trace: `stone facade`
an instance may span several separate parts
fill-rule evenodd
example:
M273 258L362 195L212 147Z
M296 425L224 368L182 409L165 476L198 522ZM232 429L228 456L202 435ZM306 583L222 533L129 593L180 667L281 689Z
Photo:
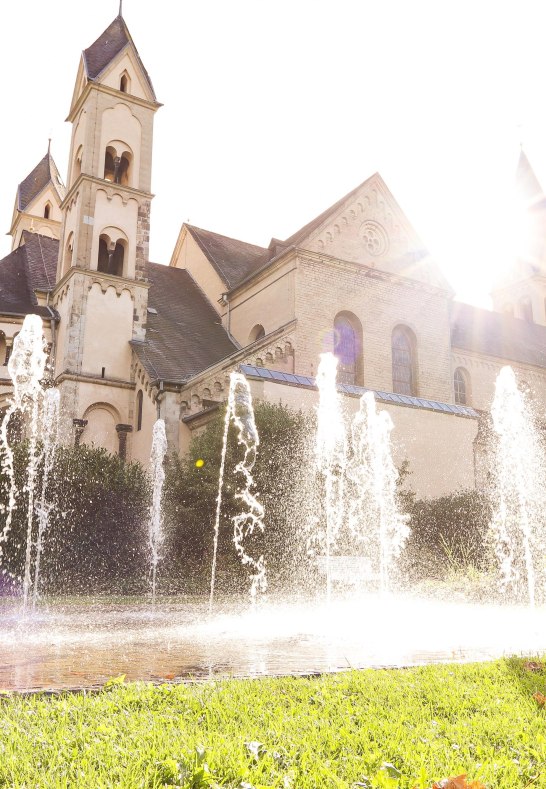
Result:
M52 349L55 381L61 392L66 441L98 444L126 458L148 463L155 418L164 418L170 448L182 453L227 397L230 373L242 364L313 379L321 353L331 351L340 357L346 382L379 392L401 391L397 369L405 366L408 403L383 405L393 418L396 462L410 461L409 485L418 495L430 497L481 484L487 418L497 373L505 363L514 366L521 385L532 393L538 408L546 399L546 265L519 258L510 277L494 287L494 308L512 323L492 325L490 313L476 317L477 332L456 333L458 309L452 290L379 174L371 177L291 237L262 248L183 224L168 268L149 263L153 121L159 103L121 16L82 55L68 118L73 125L66 193L60 184L49 154L20 186L12 221L14 255L0 262L0 276L18 264L17 254L29 232L58 241L58 258L52 282L30 283L32 303L12 314L0 297L0 408L11 391L6 365L14 338L27 312L42 310L46 339ZM266 381L250 376L253 396L297 408L315 408L317 392L293 378L288 381ZM426 406L422 400L471 406L474 410L456 415ZM345 397L347 414L358 408L357 396ZM33 193L29 188L39 173L41 187ZM519 345L503 341L517 335L522 338ZM465 388L454 390L457 375Z

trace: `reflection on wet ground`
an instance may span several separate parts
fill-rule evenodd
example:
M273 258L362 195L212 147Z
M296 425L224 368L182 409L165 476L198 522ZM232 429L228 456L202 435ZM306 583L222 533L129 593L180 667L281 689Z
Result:
M101 600L82 599L43 601L39 611L21 620L17 601L0 598L0 689L24 691L98 687L115 675L126 674L127 680L164 681L217 677L304 674L365 667L413 665L429 662L483 660L510 654L536 654L546 651L545 609L454 603L369 596L326 604L280 602L249 611L244 604L222 602L213 618L208 617L206 600L180 598L161 602L151 611L149 603L133 599Z

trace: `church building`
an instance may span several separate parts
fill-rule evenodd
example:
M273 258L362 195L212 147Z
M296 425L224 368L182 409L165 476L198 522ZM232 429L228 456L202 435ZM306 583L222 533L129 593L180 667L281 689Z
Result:
M93 444L146 464L149 458L153 425L158 416L165 420L170 449L184 454L195 430L201 430L227 397L230 371L240 370L248 377L254 398L310 409L317 403L316 375L320 352L331 351L338 357L338 381L348 413L357 409L362 392L373 389L379 405L392 415L396 463L408 460L408 486L424 498L478 486L483 427L493 398L495 379L502 366L509 363L539 409L546 399L546 198L523 151L518 165L517 184L526 206L533 233L509 277L494 286L493 312L457 302L454 293L379 174L375 173L285 240L275 238L261 247L183 223L170 261L149 262L153 122L161 106L123 18L120 14L94 43L82 52L68 117L72 130L68 172L64 184L50 151L18 185L11 224L12 250L0 263L0 408L5 407L11 388L7 364L15 337L29 312L42 316L55 384L60 389L65 442Z

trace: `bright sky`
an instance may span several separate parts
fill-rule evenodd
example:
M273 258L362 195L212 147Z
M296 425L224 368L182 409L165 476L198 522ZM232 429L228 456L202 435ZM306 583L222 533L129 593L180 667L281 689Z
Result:
M474 0L161 0L124 0L124 16L163 107L156 114L154 143L151 260L168 263L182 221L267 247L271 237L285 238L378 170L461 299L486 306L495 272L505 265L511 223L509 206L520 140L541 183L546 187L546 103L544 99L544 2ZM0 5L0 60L2 92L0 220L8 231L17 185L46 153L48 136L53 136L52 154L66 180L71 127L63 121L68 112L81 50L90 45L118 13L118 0L31 0ZM0 255L8 253L11 238L0 238Z

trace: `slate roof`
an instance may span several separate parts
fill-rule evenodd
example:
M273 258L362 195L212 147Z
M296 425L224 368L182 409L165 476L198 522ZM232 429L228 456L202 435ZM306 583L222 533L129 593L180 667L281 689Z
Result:
M94 80L99 76L109 64L129 43L133 45L136 56L149 85L152 94L155 100L155 94L151 80L139 56L126 24L122 16L118 15L108 27L96 40L92 45L83 51L83 56L86 73L89 79Z
M452 306L451 329L452 347L512 361L546 368L546 327L514 318L509 315L493 312L465 304L454 302Z
M33 313L46 317L51 317L51 311L46 307L39 307L34 289L51 289L55 283L58 249L58 241L41 235L24 231L25 244L19 247L0 261L0 313L8 313L22 315Z
M250 244L187 224L186 227L228 288L232 288L264 264L270 256L270 251L266 248Z
M148 313L145 343L131 342L132 347L152 379L160 379L175 383L182 383L237 350L222 326L220 317L186 270L157 264L148 263L147 274L151 284L148 299L148 307L156 310L158 314Z
M19 184L17 194L17 205L19 211L24 211L36 196L51 182L62 201L66 190L56 165L49 151L25 179Z

